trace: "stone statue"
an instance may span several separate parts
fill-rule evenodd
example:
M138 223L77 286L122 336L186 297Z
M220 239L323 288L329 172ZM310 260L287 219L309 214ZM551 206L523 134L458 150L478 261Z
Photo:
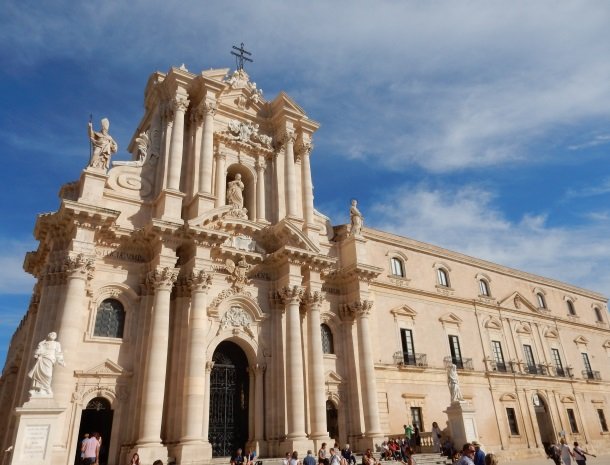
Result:
M58 335L54 332L50 332L46 339L40 342L34 352L34 357L36 361L33 367L28 374L32 381L32 388L29 392L32 397L52 397L53 393L51 388L51 384L53 373L53 368L56 363L65 366L60 344L56 339Z
M239 209L243 208L243 195L244 185L241 180L241 176L239 173L235 175L235 179L228 183L227 192L227 204L235 208Z
M357 236L361 236L362 227L364 222L364 218L361 213L357 207L357 200L353 199L351 203L350 214L350 220L351 224L350 231L350 235Z
M464 401L459 384L458 376L457 372L457 368L455 364L452 364L447 371L447 379L451 397L451 402L457 402Z
M97 132L93 130L92 122L90 121L88 125L88 132L92 147L92 153L89 165L89 167L95 168L108 169L111 155L117 152L118 146L112 137L108 134L109 125L109 121L106 117L101 120L101 131Z

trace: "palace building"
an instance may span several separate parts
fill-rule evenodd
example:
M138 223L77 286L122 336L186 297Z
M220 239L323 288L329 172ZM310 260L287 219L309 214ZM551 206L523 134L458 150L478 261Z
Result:
M578 441L592 452L610 449L610 331L606 297L591 291L364 226L354 204L352 225L334 225L314 207L310 161L313 136L319 125L285 92L268 101L243 70L212 69L195 74L182 67L151 74L146 87L143 116L129 145L132 162L109 161L116 148L107 119L99 132L91 128L92 158L78 180L61 186L58 211L39 215L34 232L39 248L27 254L23 267L37 279L29 308L12 339L0 382L0 447L5 451L1 463L71 465L79 459L82 434L97 431L102 435L101 465L126 463L135 451L146 465L157 459L184 464L202 464L230 454L238 447L255 449L261 457L281 457L288 451L316 450L322 442L348 444L357 451L378 447L385 438L403 434L403 424L417 424L423 432L424 447L430 446L432 421L438 423L445 437L477 439L486 449L510 458L542 455L544 446L562 437ZM456 365L462 400L452 399L447 378L450 365ZM48 359L40 355L50 346L54 352Z

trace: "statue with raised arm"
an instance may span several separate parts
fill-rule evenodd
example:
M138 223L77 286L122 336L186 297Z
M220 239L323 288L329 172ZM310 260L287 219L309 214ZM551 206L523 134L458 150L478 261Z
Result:
M349 234L353 236L361 236L362 227L364 222L364 218L363 216L357 207L357 200L353 199L351 203L350 214L350 221L351 225Z
M46 339L40 342L34 352L34 357L36 361L33 367L28 374L28 377L32 379L32 387L29 392L32 397L52 397L53 393L51 388L51 384L53 373L53 368L56 363L65 366L63 355L60 344L56 339L58 335L54 332L50 332Z
M455 364L448 367L447 375L447 379L451 397L451 402L457 402L464 401L459 384L458 376L457 372L457 368Z
M95 168L108 169L111 155L117 152L118 148L117 144L108 132L109 128L109 121L106 117L101 120L101 131L98 132L93 130L92 122L90 121L88 125L88 132L92 148L92 152L89 167Z

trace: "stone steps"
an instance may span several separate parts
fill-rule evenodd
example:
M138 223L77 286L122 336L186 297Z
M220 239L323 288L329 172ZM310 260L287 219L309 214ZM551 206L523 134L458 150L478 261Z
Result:
M440 456L440 454L428 453L421 453L414 456L417 465L444 465L451 464L451 460L446 457ZM283 465L283 457L272 458L265 458L257 459L256 465ZM229 465L230 457L219 457L211 459L210 465ZM381 465L399 465L402 463L398 461L381 461ZM357 465L362 465L362 455L354 454L357 461Z

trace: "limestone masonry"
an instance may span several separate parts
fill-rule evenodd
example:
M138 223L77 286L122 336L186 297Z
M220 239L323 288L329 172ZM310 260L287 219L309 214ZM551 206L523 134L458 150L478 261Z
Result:
M89 127L92 155L79 180L61 186L59 210L39 216L34 231L39 247L26 255L24 268L37 279L28 311L12 339L0 384L0 444L3 464L78 464L82 434L96 431L102 435L100 464L126 464L136 451L145 465L157 459L184 464L202 464L229 455L238 447L255 449L261 457L281 457L288 451L316 450L322 442L348 444L357 451L378 447L385 438L403 435L403 424L419 425L425 450L433 450L432 421L456 443L477 439L486 451L513 458L544 454L543 447L563 436L596 452L610 449L610 333L606 298L596 293L367 227L355 201L351 207L351 224L335 226L314 208L310 161L313 133L320 127L284 92L269 102L243 70L212 69L195 75L182 67L152 74L145 89L144 114L127 148L133 161L112 162L117 149L110 120L94 121Z

